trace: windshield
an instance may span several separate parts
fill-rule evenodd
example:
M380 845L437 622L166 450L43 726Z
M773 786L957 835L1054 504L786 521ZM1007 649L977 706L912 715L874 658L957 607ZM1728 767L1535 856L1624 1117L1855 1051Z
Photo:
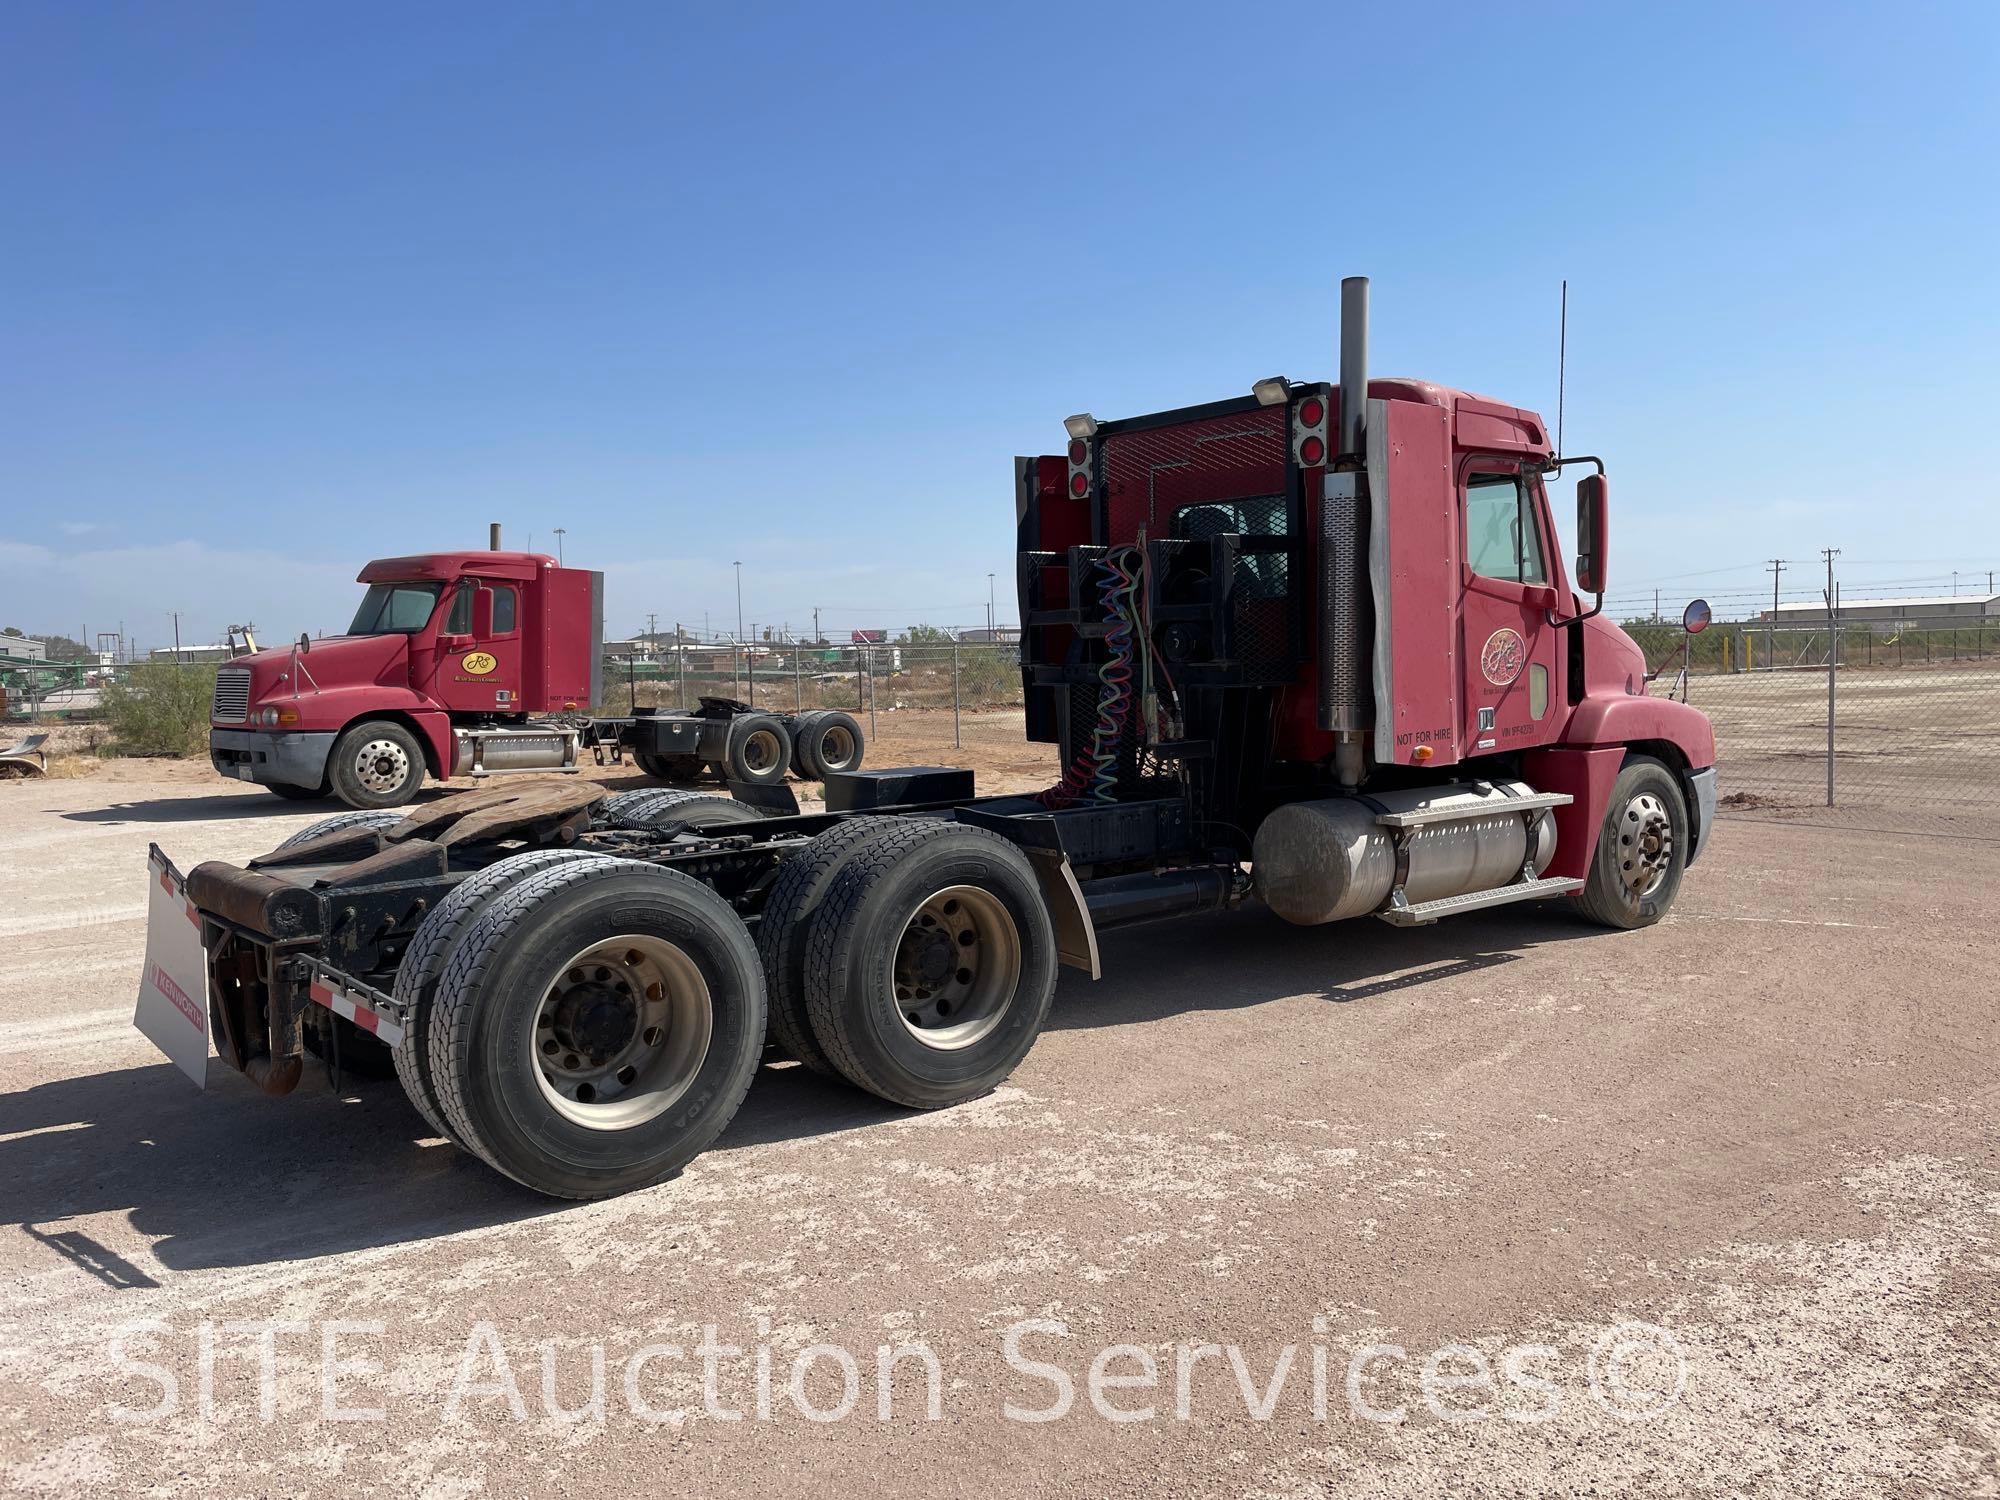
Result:
M422 628L432 614L441 586L434 582L394 582L372 584L365 595L347 633L351 635L376 635L396 633L411 633Z

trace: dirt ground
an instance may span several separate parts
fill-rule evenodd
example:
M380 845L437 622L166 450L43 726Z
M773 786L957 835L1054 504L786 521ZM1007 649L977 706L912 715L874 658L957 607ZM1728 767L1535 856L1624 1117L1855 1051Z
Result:
M0 784L0 1480L22 1494L768 1495L1993 1494L2000 1490L1994 890L2000 843L1725 820L1664 924L1633 935L1590 930L1559 907L1468 916L1410 933L1369 922L1293 930L1258 909L1107 935L1102 982L1064 973L1050 1030L996 1095L938 1115L914 1115L784 1065L766 1067L724 1140L672 1183L605 1204L559 1205L527 1195L427 1132L391 1082L332 1089L318 1072L280 1101L221 1071L201 1094L129 1027L144 942L145 845L157 840L181 863L250 857L321 814L189 768L118 762L85 779ZM1012 727L975 726L969 755L997 788L1052 780L1053 759L1019 746ZM875 761L947 759L950 725L882 715Z

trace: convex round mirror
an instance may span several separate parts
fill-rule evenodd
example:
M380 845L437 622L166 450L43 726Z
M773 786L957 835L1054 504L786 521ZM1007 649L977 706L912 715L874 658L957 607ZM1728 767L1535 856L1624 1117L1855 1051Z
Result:
M1712 611L1706 600L1696 599L1688 604L1683 614L1683 629L1690 634L1700 633L1708 627L1712 620Z

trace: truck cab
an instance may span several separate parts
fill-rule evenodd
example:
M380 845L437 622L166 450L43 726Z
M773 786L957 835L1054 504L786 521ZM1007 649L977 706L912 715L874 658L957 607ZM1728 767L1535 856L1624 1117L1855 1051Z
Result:
M211 759L216 771L297 798L335 795L358 808L391 807L410 800L426 776L442 779L474 769L562 769L576 765L575 731L533 721L534 716L585 709L600 697L602 618L601 574L561 566L547 555L493 550L414 555L370 561L357 577L366 588L347 632L239 657L219 670L211 714Z

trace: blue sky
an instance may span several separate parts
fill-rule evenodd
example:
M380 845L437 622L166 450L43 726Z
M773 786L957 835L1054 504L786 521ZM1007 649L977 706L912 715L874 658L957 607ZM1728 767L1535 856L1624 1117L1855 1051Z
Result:
M607 573L608 626L734 620L732 560L742 559L749 620L833 625L982 624L988 571L1010 576L1012 454L1055 450L1068 412L1120 415L1234 394L1266 374L1331 378L1338 276L1374 277L1375 372L1423 375L1554 413L1558 282L1571 282L1567 447L1607 455L1614 480L1614 596L1711 594L1726 615L1769 583L1760 563L1840 547L1847 592L1941 592L2000 566L2000 509L1985 441L2000 397L1999 7L1229 7L13 4L0 21L0 617L27 630L126 629L148 644L252 617L270 636L343 625L368 556L483 543L486 521Z

